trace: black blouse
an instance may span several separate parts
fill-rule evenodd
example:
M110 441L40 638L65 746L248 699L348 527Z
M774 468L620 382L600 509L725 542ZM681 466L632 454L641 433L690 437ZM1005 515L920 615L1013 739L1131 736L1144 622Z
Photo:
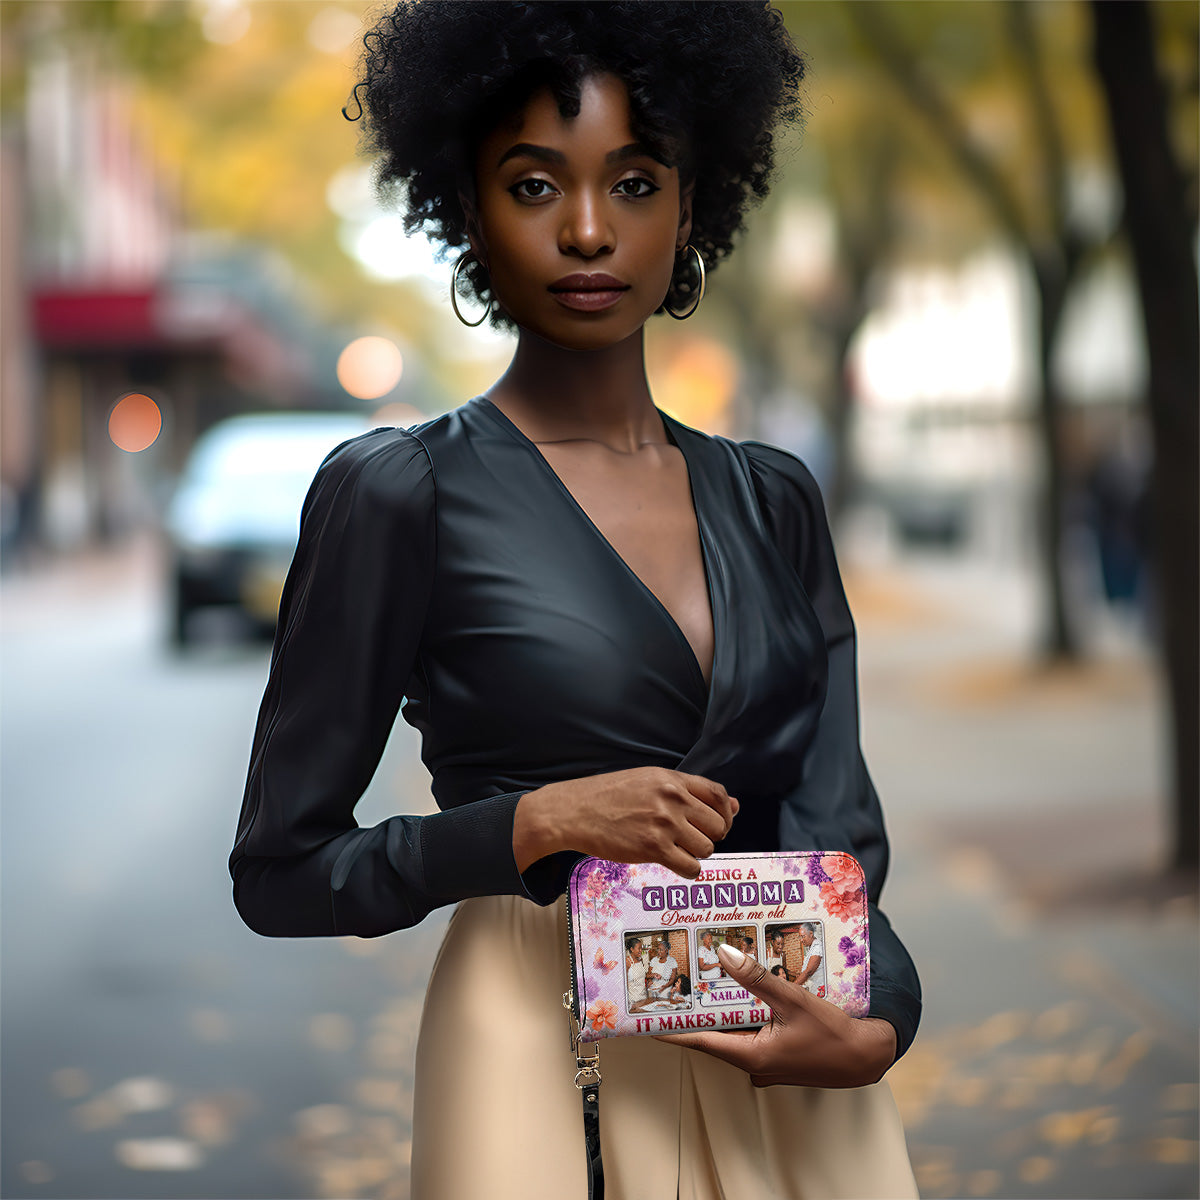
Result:
M480 397L411 429L377 429L337 447L322 464L304 504L299 543L284 590L269 677L259 714L231 869L236 907L249 927L267 936L378 935L413 925L438 906L481 894L516 894L546 905L563 893L575 853L554 854L518 873L512 849L513 813L521 794L552 781L656 764L718 779L740 802L740 812L719 851L813 849L850 851L864 865L871 904L871 1013L894 1024L901 1054L914 1038L921 1008L919 980L909 955L876 906L889 862L882 812L859 746L855 637L818 488L798 457L774 446L705 435L660 412L667 434L687 461L716 635L711 687L679 626L592 522L534 444L487 398ZM402 717L418 730L439 813L394 816L371 828L358 828L352 812L375 770L403 699Z

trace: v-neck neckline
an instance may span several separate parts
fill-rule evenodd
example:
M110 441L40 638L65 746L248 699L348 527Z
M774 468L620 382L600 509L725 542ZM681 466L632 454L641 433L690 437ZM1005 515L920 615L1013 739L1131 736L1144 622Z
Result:
M629 564L586 511L537 445L497 406L485 395L480 394L473 399L496 418L499 424L530 452L549 474L571 505L631 580L659 611L686 653L697 683L705 698L705 725L710 710L718 674L721 637L719 598L714 587L713 555L702 507L695 489L695 474L687 453L672 425L674 420L655 405L669 442L679 450L683 458L699 540L713 635L713 656L709 680L705 680L703 671L694 648L667 607Z

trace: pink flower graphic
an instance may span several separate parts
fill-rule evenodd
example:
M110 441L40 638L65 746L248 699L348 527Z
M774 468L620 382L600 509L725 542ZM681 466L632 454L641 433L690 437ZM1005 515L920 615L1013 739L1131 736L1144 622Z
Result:
M844 894L857 892L863 885L861 869L852 857L842 854L829 854L823 856L821 860L822 869L837 891Z
M861 910L860 889L844 892L838 891L834 882L828 882L821 885L821 897L828 914L837 919L848 920L858 916Z
M610 932L608 922L593 915L586 918L586 928L588 933L594 937L607 937Z
M615 1031L617 1012L617 1006L612 1000L602 999L592 1004L587 1010L586 1018L593 1031L602 1032L606 1029Z

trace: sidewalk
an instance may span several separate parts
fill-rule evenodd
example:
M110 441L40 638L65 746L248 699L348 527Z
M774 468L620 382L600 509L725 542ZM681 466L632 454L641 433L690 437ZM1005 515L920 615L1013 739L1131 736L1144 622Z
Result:
M83 548L73 552L55 555L47 552L35 560L8 564L0 578L0 619L7 631L16 632L60 622L64 613L85 604L91 611L155 607L164 582L163 549L160 540L153 533L143 532L110 546Z
M894 860L884 907L918 962L925 990L925 1015L918 1041L890 1076L908 1129L913 1165L924 1197L1197 1197L1197 907L1191 885L1162 876L1166 821L1161 774L1162 707L1151 663L1131 645L1108 646L1100 659L1073 668L1039 669L1028 661L1031 607L1028 595L997 596L986 579L935 570L850 576L848 584L859 627L865 749L889 818Z

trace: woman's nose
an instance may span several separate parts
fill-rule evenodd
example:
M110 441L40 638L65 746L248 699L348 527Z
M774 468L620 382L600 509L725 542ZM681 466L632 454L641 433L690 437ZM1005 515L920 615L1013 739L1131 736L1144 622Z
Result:
M573 253L590 259L603 252L609 252L615 247L615 234L608 220L602 200L584 193L576 196L570 204L564 207L564 217L559 236L560 250L564 253Z

